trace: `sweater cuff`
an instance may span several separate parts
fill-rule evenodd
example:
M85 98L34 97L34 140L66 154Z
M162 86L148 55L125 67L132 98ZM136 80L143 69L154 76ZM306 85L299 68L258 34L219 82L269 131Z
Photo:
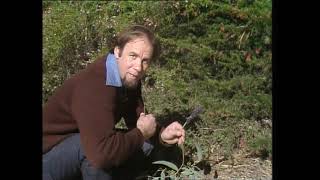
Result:
M133 138L135 141L135 143L140 149L143 145L144 141L144 137L141 131L137 128L133 128L130 132L128 132Z

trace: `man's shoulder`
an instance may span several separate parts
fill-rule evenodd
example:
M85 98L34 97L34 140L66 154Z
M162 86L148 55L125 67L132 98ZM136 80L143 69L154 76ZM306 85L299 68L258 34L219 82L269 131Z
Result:
M107 56L107 54L103 55L101 55L97 57L96 58L93 63L105 63Z
M80 70L72 76L72 78L79 79L81 79L87 77L91 77L93 75L99 75L97 76L105 75L105 67L106 55L102 56L100 56L93 61L92 63L88 64L85 68Z
M91 69L100 68L105 69L105 64L107 56L108 55L104 55L102 56L98 56L92 63L88 64L86 68L84 69Z

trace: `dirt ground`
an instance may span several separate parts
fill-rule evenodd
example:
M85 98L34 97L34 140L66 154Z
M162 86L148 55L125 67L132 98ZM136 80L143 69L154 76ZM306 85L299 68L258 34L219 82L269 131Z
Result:
M268 157L267 159L263 159L260 157L251 153L246 152L239 150L233 154L232 153L232 158L226 158L214 151L207 157L205 159L202 163L197 164L198 168L200 168L205 175L201 180L261 180L272 180L272 158Z
M258 157L251 157L247 155L243 154L235 154L233 160L219 160L217 157L214 161L210 162L211 169L210 174L206 175L205 179L222 180L272 180L272 163L271 159L266 159L264 160Z

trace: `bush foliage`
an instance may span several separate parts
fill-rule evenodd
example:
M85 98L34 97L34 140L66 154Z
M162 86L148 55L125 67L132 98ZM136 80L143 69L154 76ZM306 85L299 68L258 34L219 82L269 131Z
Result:
M147 109L158 116L159 120L166 121L165 117L176 118L182 123L196 105L202 105L205 111L194 125L187 130L187 137L186 148L192 149L195 140L201 143L201 147L209 147L213 144L219 145L221 151L228 157L236 150L241 148L247 151L266 153L271 157L271 126L265 126L262 122L272 119L272 72L271 31L272 27L271 14L271 0L222 0L214 1L208 0L186 1L108 1L104 2L94 1L75 1L71 2L57 1L43 1L43 103L47 101L48 97L70 76L94 61L96 57L106 54L111 47L111 42L118 32L129 24L143 24L153 29L161 43L162 54L158 60L153 63L144 80L143 93ZM239 147L239 141L248 143L242 143Z

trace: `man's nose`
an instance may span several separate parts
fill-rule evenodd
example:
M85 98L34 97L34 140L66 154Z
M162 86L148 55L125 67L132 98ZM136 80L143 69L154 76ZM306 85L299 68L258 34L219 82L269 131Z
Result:
M136 71L141 72L143 68L142 65L142 61L140 58L136 60L136 62L135 67Z

